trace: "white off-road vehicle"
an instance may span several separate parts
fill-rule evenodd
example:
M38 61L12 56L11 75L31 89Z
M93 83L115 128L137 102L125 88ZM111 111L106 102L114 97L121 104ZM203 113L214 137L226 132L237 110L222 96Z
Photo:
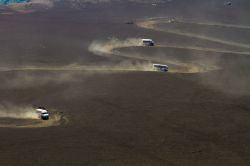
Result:
M155 44L155 42L151 39L142 39L142 41L141 41L143 46L154 46Z
M44 120L48 120L49 118L49 114L47 110L43 107L38 107L36 110L36 112L38 116L38 118Z
M153 64L153 66L154 70L162 72L167 72L168 70L168 66L163 64Z

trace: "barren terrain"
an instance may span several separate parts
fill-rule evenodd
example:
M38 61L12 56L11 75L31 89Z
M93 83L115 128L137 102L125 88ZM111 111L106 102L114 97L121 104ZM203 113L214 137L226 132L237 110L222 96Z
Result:
M142 166L184 166L207 166L239 165L246 166L250 164L250 29L250 3L246 0L233 1L232 5L225 5L223 0L206 0L118 1L85 0L41 1L34 0L28 3L0 6L0 165L8 166L55 165L123 166L127 165ZM51 114L51 119L45 122L33 117L31 110L38 106L45 106ZM156 72L152 68L152 63L160 63L169 65L169 73ZM141 38L152 38L157 44L153 47L145 47L140 44Z

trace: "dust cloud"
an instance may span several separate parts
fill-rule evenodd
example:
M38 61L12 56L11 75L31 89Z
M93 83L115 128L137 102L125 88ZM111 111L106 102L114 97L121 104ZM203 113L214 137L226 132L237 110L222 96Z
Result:
M131 47L138 46L142 46L141 39L139 38L128 38L124 40L120 40L116 38L112 38L106 41L95 41L91 43L88 49L91 52L95 54L103 56L104 55L108 56L114 54L115 54L114 48L115 49L120 48Z
M90 45L88 49L88 50L96 55L103 56L118 56L128 58L133 60L124 60L121 62L115 65L104 66L100 66L101 69L107 69L119 71L125 71L129 70L133 71L154 71L153 69L151 60L148 60L144 58L140 58L137 56L132 55L132 56L127 55L120 52L118 49L122 48L131 47L137 47L142 46L142 43L140 38L128 38L124 40L120 40L116 38L112 38L106 41L93 41ZM134 62L133 63L134 60L138 60Z
M36 113L34 108L31 106L17 106L10 104L0 104L0 118L6 118L23 119L38 119L38 117Z
M48 120L41 120L36 113L34 107L28 105L24 106L16 105L8 103L4 103L0 104L0 127L9 128L38 128L56 126L63 124L67 124L69 121L67 117L63 114L53 109L50 110L50 119Z
M75 63L63 66L56 66L52 67L42 66L33 66L5 67L1 67L0 72L8 72L13 71L16 73L8 74L4 78L0 78L1 84L0 88L5 89L17 89L15 88L22 89L40 87L46 85L62 84L66 83L79 81L80 77L81 79L83 73L85 78L96 73L104 73L119 72L142 71L153 71L152 63L144 61L137 61L123 60L122 62L115 64L109 64L92 65L94 66L88 65L84 65Z

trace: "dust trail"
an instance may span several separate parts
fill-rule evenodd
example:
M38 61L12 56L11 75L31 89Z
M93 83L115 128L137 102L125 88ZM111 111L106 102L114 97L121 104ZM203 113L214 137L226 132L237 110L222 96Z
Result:
M30 106L16 106L9 104L4 104L0 105L0 118L7 118L24 119L38 119L38 117L35 111L35 109Z
M59 114L50 115L50 119L48 120L35 119L31 120L27 119L23 119L20 121L14 121L11 119L4 119L0 118L1 119L3 119L0 122L3 121L8 121L8 123L0 123L0 129L1 127L8 128L41 128L57 126L64 124L67 124L69 121L67 117L63 116L58 113Z
M221 27L230 28L245 29L250 29L250 26L244 25L239 25L229 24L213 23L196 22L188 22L179 20L174 22L181 23L195 24L198 25L213 26Z
M115 38L111 38L110 40L104 42L104 41L93 41L89 47L89 51L94 53L98 55L108 55L113 54L115 53L115 49L121 48L132 47L138 47L142 46L142 43L140 38L129 38L124 40L120 40ZM207 52L224 53L228 53L246 55L250 55L250 52L242 52L234 51L219 49L209 48L205 48L192 46L188 46L170 45L158 45L158 44L154 47L158 47L177 48L181 49L194 50Z
M142 62L132 63L132 62L128 60L129 61L124 61L120 63L113 65L104 65L92 66L90 65L72 64L64 66L51 67L43 66L29 66L11 67L0 67L0 72L13 71L82 71L95 72L118 71L124 71L143 70L147 70L148 63ZM66 79L73 79L67 74L63 75L59 75L59 78ZM25 80L29 80L31 78L25 78ZM108 52L103 52L103 54L107 53Z
M119 40L115 38L113 38L105 42L101 41L93 41L89 47L89 51L92 52L97 55L104 56L117 56L131 59L143 61L147 61L148 63L147 68L149 71L153 71L152 64L152 62L157 63L165 63L172 66L174 68L171 68L170 72L172 72L177 73L175 72L184 73L189 73L206 72L212 70L217 70L218 68L215 64L205 65L199 62L193 63L185 63L175 60L166 59L155 56L154 57L150 57L142 55L135 55L137 54L129 55L121 52L117 49L129 47L138 47L142 46L141 39L139 38L129 38L125 40Z
M159 21L159 23L173 23L171 22L178 23L183 23L199 25L212 26L222 27L229 28L246 29L250 29L250 26L248 25L243 25L229 24L213 22L200 22L186 21L178 19L178 20L173 19L164 17L153 17L155 18L151 18L148 20L155 21Z
M38 116L35 111L35 108L31 106L17 106L12 104L6 103L0 105L0 127L19 128L35 128L46 127L57 126L59 125L68 123L68 118L61 113L55 110L50 110L50 119L48 120L42 120L38 118Z
M161 23L160 21L152 20L143 20L145 21L138 22L137 25L139 27L160 31L170 33L177 35L179 35L194 38L210 41L214 42L231 46L235 46L243 48L245 48L249 49L250 47L250 45L234 42L223 40L216 38L209 37L195 34L191 33L184 33L177 30L162 29L162 28L157 27L157 24Z
M209 64L205 64L201 62L186 63L175 60L166 59L158 57L151 58L151 57L139 55L137 56L133 55L133 56L121 53L119 56L127 58L135 59L144 61L148 61L151 64L150 67L152 71L152 62L159 63L163 63L169 65L171 69L168 71L171 73L197 73L206 72L214 70L218 70L220 68L214 63Z
M128 47L138 46L142 46L141 39L139 38L128 38L124 40L120 40L115 38L112 38L107 41L95 41L91 43L88 49L89 51L94 53L98 55L109 55L114 53L114 49Z
M69 119L65 116L62 114L58 112L52 112L52 114L50 114L50 119L48 120L40 120L40 118L38 123L37 123L22 125L9 126L7 127L24 128L40 128L56 126L62 125L66 125L69 121Z
M170 48L184 49L189 50L200 51L207 52L222 53L234 54L245 55L250 55L250 52L246 52L232 51L227 50L210 48L206 48L191 46L183 46L173 45L169 45L165 44L167 45L158 45L155 47Z
M113 65L87 66L77 64L72 64L67 66L63 66L48 68L46 66L34 67L36 66L31 67L31 66L27 67L23 66L17 67L14 68L10 67L0 70L0 72L12 71L16 71L14 75L10 76L6 76L5 78L0 80L1 84L0 89L20 89L35 88L47 85L59 84L63 84L71 82L77 82L83 73L87 76L98 73L106 74L110 73L140 71L154 71L152 67L152 63L146 62L145 61L141 62L136 62L128 60ZM38 71L47 71L45 72L36 72ZM25 72L29 70L31 72Z
M72 64L64 66L51 67L45 66L27 66L11 67L13 66L5 67L0 67L0 72L16 71L15 74L2 80L0 80L1 84L0 89L7 89L12 88L10 89L22 88L22 89L34 87L43 86L49 84L61 84L65 83L78 81L79 75L80 73L84 73L85 75L97 73L104 73L102 74L113 72L120 72L143 71L153 71L152 63L146 61L140 62L135 62L130 60L126 60L116 64L109 65L105 64L96 66L90 66L78 64ZM38 72L40 71L47 71L45 72ZM31 72L25 72L29 70Z

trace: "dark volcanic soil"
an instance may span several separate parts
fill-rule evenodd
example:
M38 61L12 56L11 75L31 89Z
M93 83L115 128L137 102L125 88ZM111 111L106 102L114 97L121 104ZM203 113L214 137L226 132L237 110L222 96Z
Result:
M164 59L170 59L191 64L193 60L202 61L206 64L211 61L220 67L220 70L203 73L164 73L147 71L92 71L42 70L31 68L20 71L18 67L62 67L74 64L81 65L114 65L130 59L117 56L99 56L88 51L89 45L95 40L109 40L112 36L122 40L130 37L151 38L160 44L172 43L182 46L197 46L195 42L202 48L221 48L214 43L200 40L139 27L124 23L131 20L141 20L151 17L176 17L195 22L214 22L241 25L250 25L249 19L250 13L248 0L240 0L229 6L224 6L224 1L175 0L154 6L150 3L134 3L130 2L95 4L83 4L78 8L70 8L68 3L60 3L49 9L27 14L0 15L0 104L8 103L16 107L26 105L43 106L51 110L62 112L67 121L57 126L18 128L12 126L16 124L33 123L32 120L4 119L0 118L0 164L4 166L26 166L41 165L78 166L82 165L97 166L127 165L132 166L196 165L209 166L250 165L250 82L249 78L250 64L249 55L243 55L235 53L220 53L197 51L174 48L139 48L135 47L118 49L122 52L134 56L158 57ZM247 51L249 50L224 44L223 49L231 51ZM183 24L185 32L189 28L189 32L195 33L195 29L201 27ZM236 31L229 29L232 36L240 41ZM11 70L2 70L7 68Z

